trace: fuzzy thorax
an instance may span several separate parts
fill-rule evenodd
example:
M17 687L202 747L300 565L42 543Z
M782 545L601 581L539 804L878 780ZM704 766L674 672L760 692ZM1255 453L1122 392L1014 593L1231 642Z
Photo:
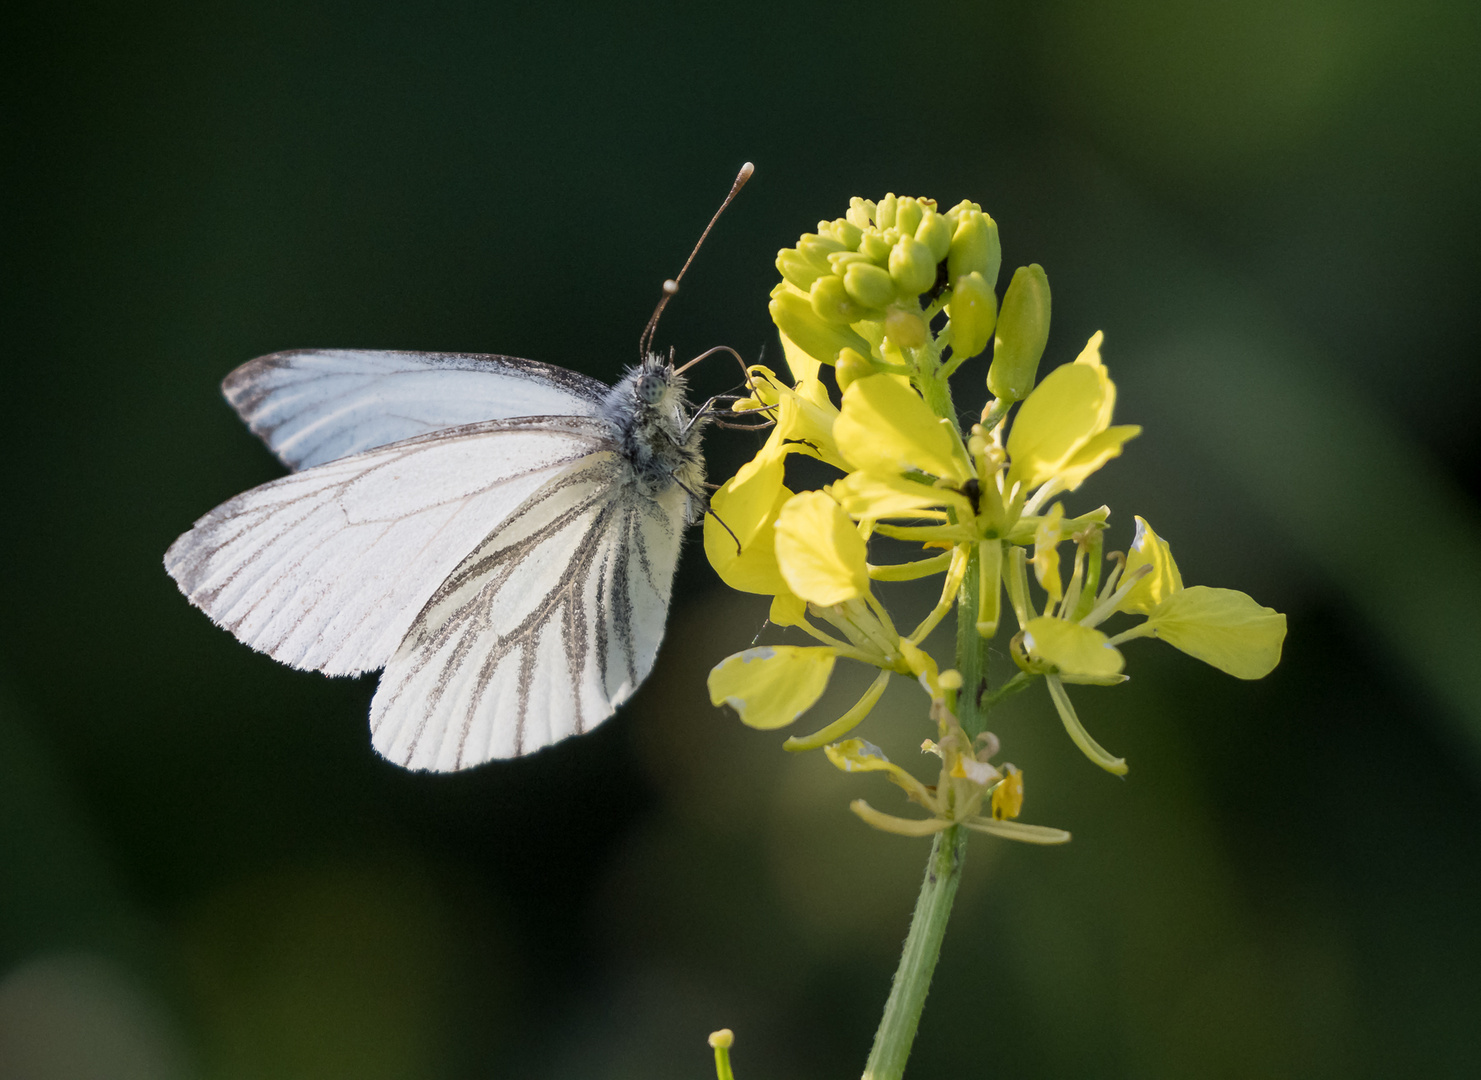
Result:
M689 493L689 519L693 521L700 509L699 498L705 478L703 455L700 448L706 417L692 418L684 379L665 358L650 353L643 362L629 369L608 394L603 405L603 415L612 426L637 485L645 495L656 496L676 485Z

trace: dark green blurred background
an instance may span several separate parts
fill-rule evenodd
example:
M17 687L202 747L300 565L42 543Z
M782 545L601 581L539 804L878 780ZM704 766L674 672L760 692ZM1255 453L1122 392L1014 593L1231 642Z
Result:
M1139 512L1172 541L1188 581L1238 587L1291 614L1286 660L1263 684L1238 683L1151 642L1130 647L1131 684L1076 695L1091 730L1132 765L1121 783L1078 756L1039 693L1016 698L994 725L1030 782L1026 819L1074 831L1065 850L976 842L911 1070L914 1077L1477 1076L1481 1006L1481 529L1476 324L1481 7L1459 2L1059 0L1038 4L684 6L572 4L55 5L7 15L4 120L4 615L0 654L0 1075L21 1078L687 1078L709 1074L707 1032L734 1026L742 1080L857 1077L884 998L926 846L868 831L846 811L853 796L896 810L889 786L845 777L708 707L704 672L756 633L765 607L722 591L690 542L659 667L633 703L597 732L533 757L449 777L404 774L372 754L364 719L374 680L328 681L254 655L184 602L160 566L165 546L214 504L281 471L218 397L220 377L251 356L298 345L504 351L615 378L655 300L744 159L759 171L700 259L659 338L685 356L719 342L777 358L765 304L776 250L860 193L977 199L1000 221L1007 267L1042 262L1055 289L1054 364L1102 327L1122 419L1147 431L1069 507L1112 503L1122 547ZM923 734L900 689L862 733L905 748ZM720 431L709 440L713 474L723 476L756 447L755 436ZM967 367L962 400L980 400L981 370ZM718 362L698 380L710 392L732 379Z

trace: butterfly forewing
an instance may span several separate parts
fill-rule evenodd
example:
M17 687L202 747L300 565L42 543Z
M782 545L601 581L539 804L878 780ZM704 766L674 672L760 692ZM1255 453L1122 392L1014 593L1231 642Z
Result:
M375 746L384 756L413 769L454 770L492 759L517 756L589 729L609 716L651 670L662 635L686 509L685 495L675 488L653 499L622 482L626 466L616 453L591 457L547 484L470 554L429 601L384 672L370 716Z
M545 415L596 416L608 387L592 378L562 368L533 361L493 355L359 350L294 350L259 357L234 370L223 382L223 393L239 414L285 464L298 470L438 430L489 420Z
M291 666L336 674L353 674L381 667L391 658L422 607L465 556L546 483L581 460L611 450L610 429L599 421L578 417L531 417L468 425L387 445L287 476L236 497L205 516L166 552L166 567L189 598L242 641Z

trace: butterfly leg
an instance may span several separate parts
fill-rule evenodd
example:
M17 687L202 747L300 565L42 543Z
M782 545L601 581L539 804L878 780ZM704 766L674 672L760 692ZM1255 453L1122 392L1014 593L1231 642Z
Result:
M703 508L703 513L714 517L717 522L730 536L737 546L737 555L742 554L742 545L735 533L712 508L707 494L695 491L671 474L673 481Z

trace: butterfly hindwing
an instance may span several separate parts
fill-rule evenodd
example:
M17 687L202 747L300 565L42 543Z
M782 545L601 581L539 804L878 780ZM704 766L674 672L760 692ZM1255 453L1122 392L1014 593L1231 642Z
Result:
M577 417L528 417L468 425L383 446L284 477L231 499L202 518L166 552L166 568L192 602L245 643L289 665L333 675L357 673L385 666L428 599L475 546L553 477L582 460L610 450L610 429L598 421Z
M493 759L518 756L590 728L608 717L650 672L662 637L686 509L684 493L675 488L655 498L638 493L619 455L596 455L551 481L506 520L456 568L426 606L386 668L370 712L374 745L387 758L410 768L450 771Z
M608 387L595 379L552 365L505 356L445 353L356 350L293 350L262 356L238 367L223 382L223 394L249 426L289 468L301 469L438 430L490 420L547 415L597 416Z

